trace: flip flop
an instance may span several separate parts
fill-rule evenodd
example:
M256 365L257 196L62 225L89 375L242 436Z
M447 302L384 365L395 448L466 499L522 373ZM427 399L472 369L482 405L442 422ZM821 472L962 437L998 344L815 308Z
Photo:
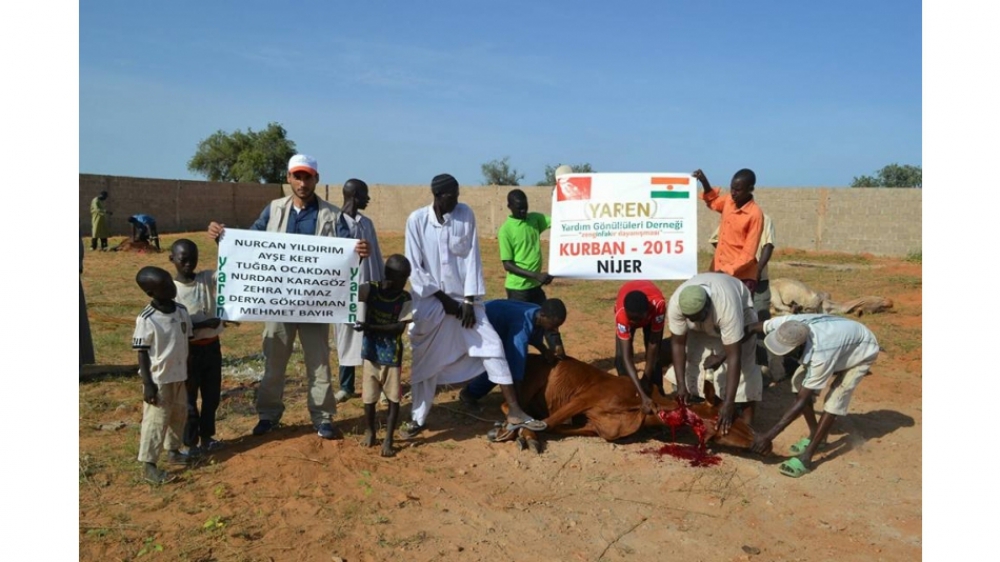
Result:
M790 452L796 455L802 454L812 441L808 437L804 437L789 447Z
M811 441L808 437L804 437L797 442L789 446L789 450L792 454L797 455L801 454L804 452L811 442ZM817 451L824 450L828 443L827 441L822 443L817 446Z
M810 472L804 465L797 457L793 457L782 463L779 467L781 474L794 478L798 478Z
M530 418L519 423L512 423L508 422L505 427L508 431L512 431L516 429L527 429L533 431L545 431L549 426L543 421Z
M517 435L516 431L510 430L498 423L494 428L488 431L487 436L488 441L496 443L508 441L514 439Z

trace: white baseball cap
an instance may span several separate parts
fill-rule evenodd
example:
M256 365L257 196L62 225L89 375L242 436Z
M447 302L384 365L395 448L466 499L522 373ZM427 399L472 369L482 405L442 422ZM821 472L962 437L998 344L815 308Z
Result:
M314 175L318 175L318 165L316 159L310 156L302 154L296 154L289 160L288 169L289 174L298 171L307 171Z
M780 356L786 355L802 344L806 342L810 335L810 331L807 325L803 322L792 320L788 320L780 325L777 329L768 334L764 339L765 347L774 354Z

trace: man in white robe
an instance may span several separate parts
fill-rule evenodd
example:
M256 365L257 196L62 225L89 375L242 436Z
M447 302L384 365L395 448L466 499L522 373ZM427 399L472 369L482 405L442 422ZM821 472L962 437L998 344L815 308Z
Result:
M519 406L500 338L487 319L483 302L486 289L484 280L474 213L467 205L458 202L459 188L457 181L449 173L434 177L431 187L434 203L411 213L406 223L405 254L412 266L410 282L414 303L413 321L408 332L412 353L411 391L412 399L412 420L401 427L400 434L405 440L425 429L437 385L467 382L485 371L492 382L500 385L509 408L507 429L523 427L538 431L546 429L544 422L532 419Z

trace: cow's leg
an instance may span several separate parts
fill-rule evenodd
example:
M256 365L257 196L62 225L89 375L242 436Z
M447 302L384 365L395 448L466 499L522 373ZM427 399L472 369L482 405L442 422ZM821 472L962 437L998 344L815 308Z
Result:
M522 428L519 434L518 443L520 449L528 448L537 454L541 454L541 444L536 433L533 431L526 428Z
M596 430L588 423L588 424L582 427L563 426L559 426L554 429L551 425L548 432L566 436L597 436L598 434Z
M550 413L548 417L544 420L550 430L555 427L558 426L581 412L580 407L576 400L574 400Z

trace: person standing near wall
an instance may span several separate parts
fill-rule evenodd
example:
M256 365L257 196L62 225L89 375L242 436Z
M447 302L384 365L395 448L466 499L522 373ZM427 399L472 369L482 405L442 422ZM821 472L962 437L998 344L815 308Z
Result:
M91 201L90 209L92 222L91 250L93 251L97 249L98 240L100 240L102 251L107 251L109 230L107 223L107 217L113 213L106 209L105 202L108 197L108 191L101 191L100 194Z
M370 201L368 185L363 180L351 178L345 183L342 190L344 203L336 224L337 237L363 240L368 243L370 255L361 261L360 283L371 282L381 282L383 278L383 261L375 228L372 220L359 212L366 209ZM363 365L362 354L363 333L355 330L353 324L333 324L339 367L339 388L335 394L336 402L343 402L355 395L355 367Z
M753 294L754 307L757 313L758 320L762 322L770 319L771 295L769 284L768 264L774 250L775 238L775 229L772 219L765 212L762 233L756 254L757 264L757 282ZM758 365L765 367L769 365L769 358L766 348L759 342L756 355ZM720 229L718 227L709 240L713 248L717 247Z
M722 197L718 188L713 189L704 173L699 168L691 174L702 184L703 192L702 197L708 207L722 215L718 243L710 271L726 273L740 280L753 292L756 288L758 272L756 255L763 229L763 212L753 199L756 176L752 170L742 169L736 172L731 181L730 194Z
M503 267L506 272L505 289L508 299L540 305L546 301L546 295L542 287L551 283L554 278L542 269L543 261L540 240L540 234L551 227L551 218L541 213L529 213L527 197L523 190L515 189L507 194L507 206L511 213L498 232L499 252Z
M266 322L263 337L263 351L265 359L265 369L257 394L256 406L260 422L252 430L253 435L258 436L268 433L279 423L284 411L283 393L287 366L292 353L295 336L299 337L305 361L309 387L308 408L312 422L320 437L326 439L342 438L342 432L332 424L336 412L336 404L331 387L329 357L329 323ZM317 197L315 191L319 178L317 162L313 157L297 153L289 161L287 179L293 194L272 201L253 224L251 230L322 236L336 236L335 224L341 209ZM213 221L208 228L208 235L216 241L224 234L225 225ZM355 250L363 259L369 255L368 242L359 239Z
M532 419L520 408L500 337L489 321L482 300L486 290L474 213L470 207L459 202L459 184L451 174L438 174L431 182L432 204L413 211L406 220L405 253L412 267L410 282L414 305L413 321L408 331L412 353L411 387L412 401L411 419L400 430L401 437L409 440L424 430L437 385L464 383L486 370L490 381L498 384L509 407L507 424L541 431L547 428L543 422Z

